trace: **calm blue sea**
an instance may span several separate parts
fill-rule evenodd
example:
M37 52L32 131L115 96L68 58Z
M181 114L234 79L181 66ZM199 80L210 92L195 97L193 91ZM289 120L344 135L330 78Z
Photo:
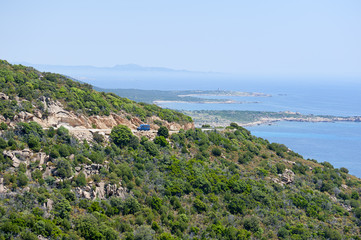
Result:
M323 80L318 82L316 81L298 82L279 82L275 84L269 83L263 84L259 82L252 82L242 83L224 81L222 89L239 91L260 92L271 94L273 97L213 97L218 98L232 99L241 102L240 104L218 104L184 103L167 103L160 105L163 107L181 110L249 110L272 111L295 111L305 114L325 115L348 116L361 116L361 81L342 81L330 82ZM285 144L293 150L307 158L315 159L320 162L327 161L331 163L336 167L344 167L348 168L351 174L361 177L361 123L338 122L336 123L309 123L287 122L279 122L270 126L266 125L247 127L254 135L268 139L271 142L276 142ZM204 87L203 89L217 89ZM214 82L212 86L218 86Z
M219 73L200 73L181 71L142 71L138 72L130 71L120 71L116 69L103 71L95 68L53 69L49 68L42 71L59 72L76 78L102 88L110 88L160 90L227 90L251 92L259 92L272 94L272 97L231 97L242 104L202 104L172 103L162 104L163 107L174 109L195 110L248 110L271 111L295 111L304 114L348 116L361 116L361 78L314 78L310 77L288 78L258 78ZM271 126L257 126L249 128L254 135L266 138L271 141L282 143L288 146L305 157L315 159L321 162L328 161L338 167L344 166L348 168L352 174L361 177L361 123L298 123L282 122Z
M305 158L315 159L320 162L327 161L331 163L336 167L344 167L348 168L351 174L361 177L361 123L348 123L344 122L328 123L310 123L288 122L278 122L271 126L265 125L250 127L247 128L255 135L267 139L271 142L284 143L291 149L296 152L301 154Z

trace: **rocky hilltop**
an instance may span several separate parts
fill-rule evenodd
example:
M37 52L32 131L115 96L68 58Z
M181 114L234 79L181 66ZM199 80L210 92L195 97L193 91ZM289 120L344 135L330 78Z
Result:
M336 169L328 162L319 163L315 160L307 160L285 146L256 137L239 125L232 123L221 131L203 131L194 127L192 119L180 113L148 104L138 103L107 93L96 92L89 85L77 83L61 75L39 72L31 68L0 61L0 239L102 239L268 239L360 239L361 211L361 180L348 174L347 168ZM141 123L151 124L151 134L140 134L133 130Z

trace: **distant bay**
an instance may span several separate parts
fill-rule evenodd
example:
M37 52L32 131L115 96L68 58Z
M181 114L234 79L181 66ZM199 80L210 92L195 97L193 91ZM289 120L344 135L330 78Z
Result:
M237 104L219 104L185 103L169 102L160 105L163 107L181 110L243 110L266 111L288 111L299 112L303 114L328 115L339 116L361 116L361 81L343 83L341 82L334 82L326 83L321 81L313 83L289 83L270 85L255 84L235 85L233 89L226 88L228 90L241 91L251 91L260 92L273 95L270 97L228 97L214 96L214 98L225 98L234 100L243 103ZM246 127L255 135L267 139L271 142L283 143L306 158L316 159L318 162L328 161L336 167L345 167L349 169L350 173L361 178L361 123L357 122L316 123L294 122L278 122L271 125L265 125ZM227 83L223 86L230 86Z
M116 67L110 70L93 68L89 69L56 67L52 66L35 66L42 70L62 73L96 86L103 88L124 89L165 90L225 90L245 92L258 92L272 95L272 97L258 97L214 96L214 98L232 99L235 103L226 104L220 103L195 103L165 102L158 104L162 107L181 110L245 110L277 112L282 111L299 112L305 114L343 116L361 116L361 78L313 77L283 78L261 77L259 78L218 73L201 73L182 71L175 71L160 69L134 69L133 65L123 69ZM337 167L343 166L348 168L352 174L361 177L361 143L360 139L361 123L344 122L332 123L279 122L270 126L265 125L249 127L253 134L276 142L285 144L295 151L307 158L314 158L320 162L328 161ZM208 99L212 96L200 96Z

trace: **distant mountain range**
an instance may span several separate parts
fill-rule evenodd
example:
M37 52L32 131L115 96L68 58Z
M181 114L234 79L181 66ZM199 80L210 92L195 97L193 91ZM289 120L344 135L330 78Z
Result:
M37 69L44 71L61 71L68 70L77 71L82 70L105 71L114 71L137 72L164 72L187 73L196 73L205 74L203 73L209 74L216 73L214 72L204 72L190 71L182 69L181 70L162 67L147 67L135 64L128 64L116 65L112 67L100 67L88 65L77 65L73 66L65 65L56 65L40 64L36 64L25 62L14 62L14 64L19 64L27 66L31 66Z
M42 64L35 64L24 62L15 63L33 67L41 71L59 73L74 78L101 88L120 88L124 89L126 88L167 90L174 89L192 89L195 82L201 79L203 79L207 81L211 79L219 79L220 76L224 76L226 74L213 72L201 72L182 70L160 67L146 67L134 64L116 65L112 67L98 67L85 65L81 66L50 65Z

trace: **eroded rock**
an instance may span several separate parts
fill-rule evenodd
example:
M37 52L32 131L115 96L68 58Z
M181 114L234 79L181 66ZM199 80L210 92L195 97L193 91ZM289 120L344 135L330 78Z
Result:
M295 175L293 171L289 169L285 169L285 170L281 176L281 181L286 184L292 183L294 180Z
M97 199L95 198L101 199L105 199L112 196L116 197L125 198L127 192L126 188L123 188L119 182L119 186L116 184L106 184L106 183L102 181L96 184L92 183L88 183L87 187L80 188L82 187L77 187L75 190L79 197L89 199Z
M40 166L41 165L45 163L49 158L49 156L42 152L37 153L33 153L30 149L25 149L23 150L7 150L3 151L4 156L6 156L10 158L13 162L13 167L19 167L20 163L24 163L27 165L34 161L39 161Z

